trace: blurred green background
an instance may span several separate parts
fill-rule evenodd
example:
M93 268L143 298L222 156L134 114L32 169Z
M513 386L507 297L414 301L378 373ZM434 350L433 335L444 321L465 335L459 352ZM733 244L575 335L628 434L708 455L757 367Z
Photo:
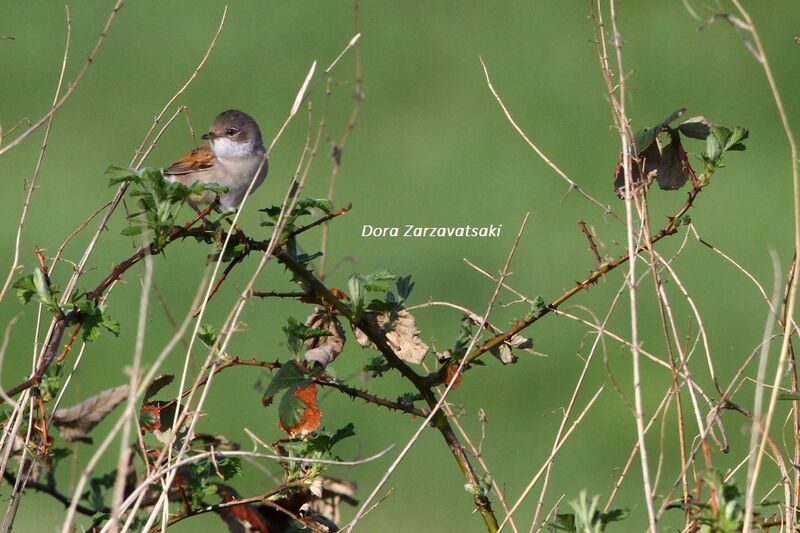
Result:
M482 312L494 285L463 262L464 257L493 273L500 269L526 211L532 217L512 264L510 284L525 294L553 300L594 267L577 221L587 221L612 257L623 253L623 227L574 193L516 136L487 88L478 58L483 56L494 83L520 125L550 158L592 195L624 212L610 187L619 149L594 48L587 3L551 0L534 2L363 2L361 15L364 99L356 128L345 152L335 195L336 205L354 204L352 212L331 225L328 283L345 289L349 274L386 268L417 280L411 304L443 299ZM623 2L620 15L629 91L629 111L635 129L656 123L680 106L722 125L744 125L752 130L746 153L733 153L691 213L699 232L772 287L769 249L775 249L785 270L791 259L792 223L788 148L761 68L732 29L721 22L702 31L679 2ZM127 165L155 115L195 68L217 27L224 4L210 1L165 3L149 0L125 4L79 90L57 115L22 241L24 272L34 269L36 244L52 256L66 236L113 195L103 171L110 164ZM352 4L319 0L302 2L232 2L223 32L205 68L175 105L187 105L196 131L204 131L218 112L234 106L254 115L268 140L278 131L313 60L327 66L354 34ZM527 331L545 358L522 353L518 365L503 367L495 360L469 373L451 398L463 411L462 422L476 441L480 437L479 408L488 416L483 452L494 476L513 502L545 459L594 335L569 320L549 316ZM630 352L608 341L606 366L596 357L577 403L580 408L602 384L607 389L558 457L544 505L549 510L562 494L573 499L582 488L606 498L635 441L635 425L623 399L610 387L609 371L630 401ZM6 131L24 117L35 121L50 108L66 37L62 2L19 2L0 5L0 45L0 118ZM482 531L483 525L463 487L464 481L438 433L428 431L388 483L393 493L362 522L363 531ZM703 314L721 381L727 384L740 363L759 342L767 309L753 286L740 274L691 238L674 265ZM358 459L397 443L388 455L374 463L331 471L358 483L363 500L420 422L327 392L322 395L323 424L332 430L353 420L358 436L339 446L341 458ZM106 335L88 349L65 404L127 381L141 282L132 270L110 295L109 311L124 327L119 339ZM281 437L275 408L262 409L258 387L266 376L243 367L219 374L200 427L246 443L243 426L270 442ZM156 283L165 304L154 301L149 316L146 359L151 362L173 331L164 309L182 318L204 270L207 249L189 241L172 246L155 261ZM749 2L792 120L798 123L798 3L788 1ZM281 327L289 315L303 320L310 310L296 303L272 301L250 301L230 350L244 357L286 358ZM279 203L303 149L308 121L300 114L271 153L269 180L248 203L239 225L254 235L265 235L257 208ZM32 174L43 131L0 158L6 202L0 214L2 265L11 265L25 178ZM352 107L353 52L332 70L334 85L321 152L309 176L307 196L325 196L331 165L327 150L343 131ZM35 307L21 307L11 294L0 306L2 324L17 316L1 373L4 388L21 381L29 371ZM408 223L436 226L503 224L498 239L417 239L361 238L361 225L396 226ZM114 3L93 1L70 5L73 35L66 80L74 79ZM132 250L130 240L118 234L126 223L120 210L102 239L79 286L89 289ZM351 340L331 371L390 398L410 389L395 372L364 384L360 370L369 355ZM458 333L460 314L441 307L415 312L424 339L439 350L450 348ZM51 530L63 515L60 503L31 493L21 502L18 531ZM570 310L587 317L584 305L603 317L623 277L615 271L596 287L570 301ZM640 300L643 346L665 358L651 281L647 279ZM210 307L206 322L219 325L257 262L254 256L236 270ZM193 145L182 117L162 138L146 165L165 166ZM633 469L615 503L633 511L623 530L639 530L645 516L638 468ZM659 495L677 479L674 408L668 415ZM645 405L650 414L669 385L669 373L645 361ZM725 414L733 453L714 455L718 467L734 465L743 455L744 419ZM651 199L652 224L660 224L685 198L684 193L654 193ZM502 327L528 311L503 292L491 321ZM234 482L243 495L259 494L271 485L255 469ZM270 264L258 285L261 290L290 289L284 269ZM214 531L223 527L216 515L181 522L176 531ZM687 307L669 285L683 335L696 333ZM538 495L537 487L516 516L523 529L528 529ZM66 249L64 258L77 262L91 232L85 230ZM609 322L611 330L628 336L627 305L622 305ZM701 352L691 366L700 384L712 390ZM655 471L660 432L654 429L648 441ZM319 248L319 233L311 232L301 241L309 252ZM666 255L676 250L686 231L658 247ZM164 371L179 372L183 353L176 349ZM324 98L321 83L311 96L317 120ZM64 284L71 266L63 262L53 276ZM89 446L75 447L79 466L89 458ZM111 455L97 468L100 474L117 466ZM66 488L72 474L64 464L58 482ZM751 389L743 387L738 400L750 406ZM663 524L680 524L680 512L672 511ZM108 420L94 431L96 439L111 427ZM698 153L703 144L689 142L687 151Z

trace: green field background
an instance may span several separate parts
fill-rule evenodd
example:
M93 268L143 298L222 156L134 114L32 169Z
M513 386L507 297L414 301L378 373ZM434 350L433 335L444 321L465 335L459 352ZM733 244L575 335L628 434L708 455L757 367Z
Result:
M518 123L552 160L592 195L624 212L611 187L619 148L596 56L587 1L546 1L442 2L363 1L360 23L364 97L359 120L344 154L335 195L336 206L353 203L353 211L331 224L328 284L346 289L348 275L386 268L417 281L411 304L443 299L482 313L495 286L465 263L466 258L492 273L500 270L526 212L531 218L512 264L509 283L524 294L552 300L592 270L594 262L576 222L586 220L612 257L624 253L624 228L568 188L511 129L484 81L479 55ZM701 31L680 2L626 1L619 6L633 129L656 123L680 106L722 125L745 125L751 132L747 152L731 154L691 213L699 234L747 267L769 289L773 281L769 250L776 250L784 273L792 257L791 181L788 148L763 71L732 28L720 22ZM195 68L217 27L224 4L210 1L160 2L149 0L126 3L77 92L57 115L21 244L24 273L35 268L34 245L52 256L67 235L115 194L103 173L109 164L127 165L155 115ZM218 44L199 76L175 105L187 105L196 131L203 131L218 112L235 106L256 117L268 141L278 131L313 60L327 66L353 36L352 4L320 0L300 2L232 2ZM518 365L504 367L494 359L468 373L450 398L463 411L461 421L476 441L480 437L479 408L487 413L484 458L513 503L548 454L558 425L594 336L570 320L549 316L528 330L543 357L522 353ZM597 356L577 402L580 408L602 384L607 388L557 459L544 508L549 509L562 494L573 499L582 488L606 498L635 441L634 420L625 404L631 400L630 352L609 340L605 360ZM5 131L24 118L36 120L50 108L66 39L64 5L58 2L17 2L0 5L0 42L0 118ZM388 483L392 494L362 522L362 531L483 531L460 474L439 433L427 431ZM675 266L702 311L721 381L726 384L761 338L767 306L745 277L690 237ZM362 501L421 422L325 391L321 396L324 425L331 430L353 421L358 435L338 447L342 459L358 459L397 444L384 458L362 466L332 469L333 474L357 481ZM118 339L106 334L87 350L66 404L128 381L141 282L133 269L109 296L109 313L124 326ZM199 430L219 432L248 445L243 426L270 442L279 438L276 409L260 407L265 374L239 367L218 375ZM790 116L798 128L800 4L788 1L749 2ZM244 357L287 359L281 327L289 315L302 320L310 310L294 302L249 301L230 351ZM309 121L301 112L271 153L269 178L248 203L239 224L253 235L268 236L256 209L280 203L302 150ZM183 317L205 269L206 247L188 241L171 246L154 261L156 284L172 315ZM11 266L25 178L32 174L42 135L42 131L0 158L4 205L0 213L0 268ZM334 82L320 154L308 178L307 196L324 197L331 168L329 143L341 136L352 107L353 53L348 53L331 72ZM0 326L16 316L0 379L6 388L28 376L36 312L10 295L0 305ZM501 237L493 239L417 239L361 238L362 225L397 226L409 223L434 226L503 224ZM75 78L114 3L87 0L71 5L72 43L66 80ZM132 250L120 210L103 236L80 286L88 290ZM360 370L370 355L350 339L331 371L377 393L393 398L410 389L395 372L364 384ZM415 312L424 340L441 351L451 347L459 331L459 313L441 307ZM17 531L54 531L64 511L54 500L30 492L22 501ZM599 284L570 301L570 311L587 316L584 305L603 317L623 278L615 271ZM219 326L258 262L253 256L235 270L204 320ZM640 319L644 346L666 359L650 278L643 283ZM163 167L193 145L183 118L165 133L146 165ZM616 500L633 515L619 531L640 531L646 516L637 465ZM149 316L145 360L151 362L173 331L162 304L154 300ZM678 478L674 408L667 417L660 495ZM725 414L732 452L714 455L717 467L732 466L742 458L747 428L743 418ZM645 407L651 414L671 381L666 370L644 361ZM653 224L660 224L685 200L685 193L653 192L650 205ZM502 328L529 310L503 292L490 320ZM262 290L291 290L288 273L271 263L257 286ZM243 495L259 494L273 485L257 471L233 482ZM216 531L224 527L217 516L207 515L178 524L174 531ZM684 336L697 333L674 285L668 285ZM64 258L77 262L92 231L84 231L66 248ZM610 330L629 335L628 312L622 304L609 323ZM539 494L535 489L516 516L526 532ZM698 351L691 368L700 383L711 390L708 372ZM311 93L316 121L324 103L324 82ZM678 249L686 230L658 246L667 255ZM300 241L308 252L319 249L319 232L310 232ZM59 485L68 488L73 469L67 461L60 470ZM181 350L169 358L165 371L180 372ZM62 262L53 277L64 286L71 266ZM98 474L116 468L116 454L101 461ZM736 398L750 407L753 390L746 385ZM79 466L89 458L91 447L76 446ZM659 429L648 440L656 467ZM681 524L681 512L673 511L663 525ZM625 400L610 386L609 371L622 388ZM95 440L112 426L108 419L94 431ZM687 151L698 154L703 143L688 141ZM767 468L765 488L778 478Z

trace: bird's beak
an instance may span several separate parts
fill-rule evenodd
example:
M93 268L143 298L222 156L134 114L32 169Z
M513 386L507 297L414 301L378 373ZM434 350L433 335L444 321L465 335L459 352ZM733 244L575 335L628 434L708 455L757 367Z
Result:
M205 133L200 137L204 140L206 140L214 138L214 136L212 132L210 131Z

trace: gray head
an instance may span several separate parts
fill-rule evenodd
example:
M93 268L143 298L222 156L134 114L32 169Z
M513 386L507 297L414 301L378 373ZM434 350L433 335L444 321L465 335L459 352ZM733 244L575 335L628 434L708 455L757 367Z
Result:
M225 158L248 157L255 151L264 151L260 128L252 117L242 111L231 109L219 114L211 125L210 131L202 135L203 139L209 140L217 157Z

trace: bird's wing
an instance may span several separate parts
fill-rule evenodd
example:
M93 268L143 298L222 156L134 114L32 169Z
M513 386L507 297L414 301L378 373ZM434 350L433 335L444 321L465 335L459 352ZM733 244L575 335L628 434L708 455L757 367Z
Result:
M206 144L192 150L180 158L164 170L164 174L175 175L181 175L200 170L211 168L215 162L215 156L210 146Z

